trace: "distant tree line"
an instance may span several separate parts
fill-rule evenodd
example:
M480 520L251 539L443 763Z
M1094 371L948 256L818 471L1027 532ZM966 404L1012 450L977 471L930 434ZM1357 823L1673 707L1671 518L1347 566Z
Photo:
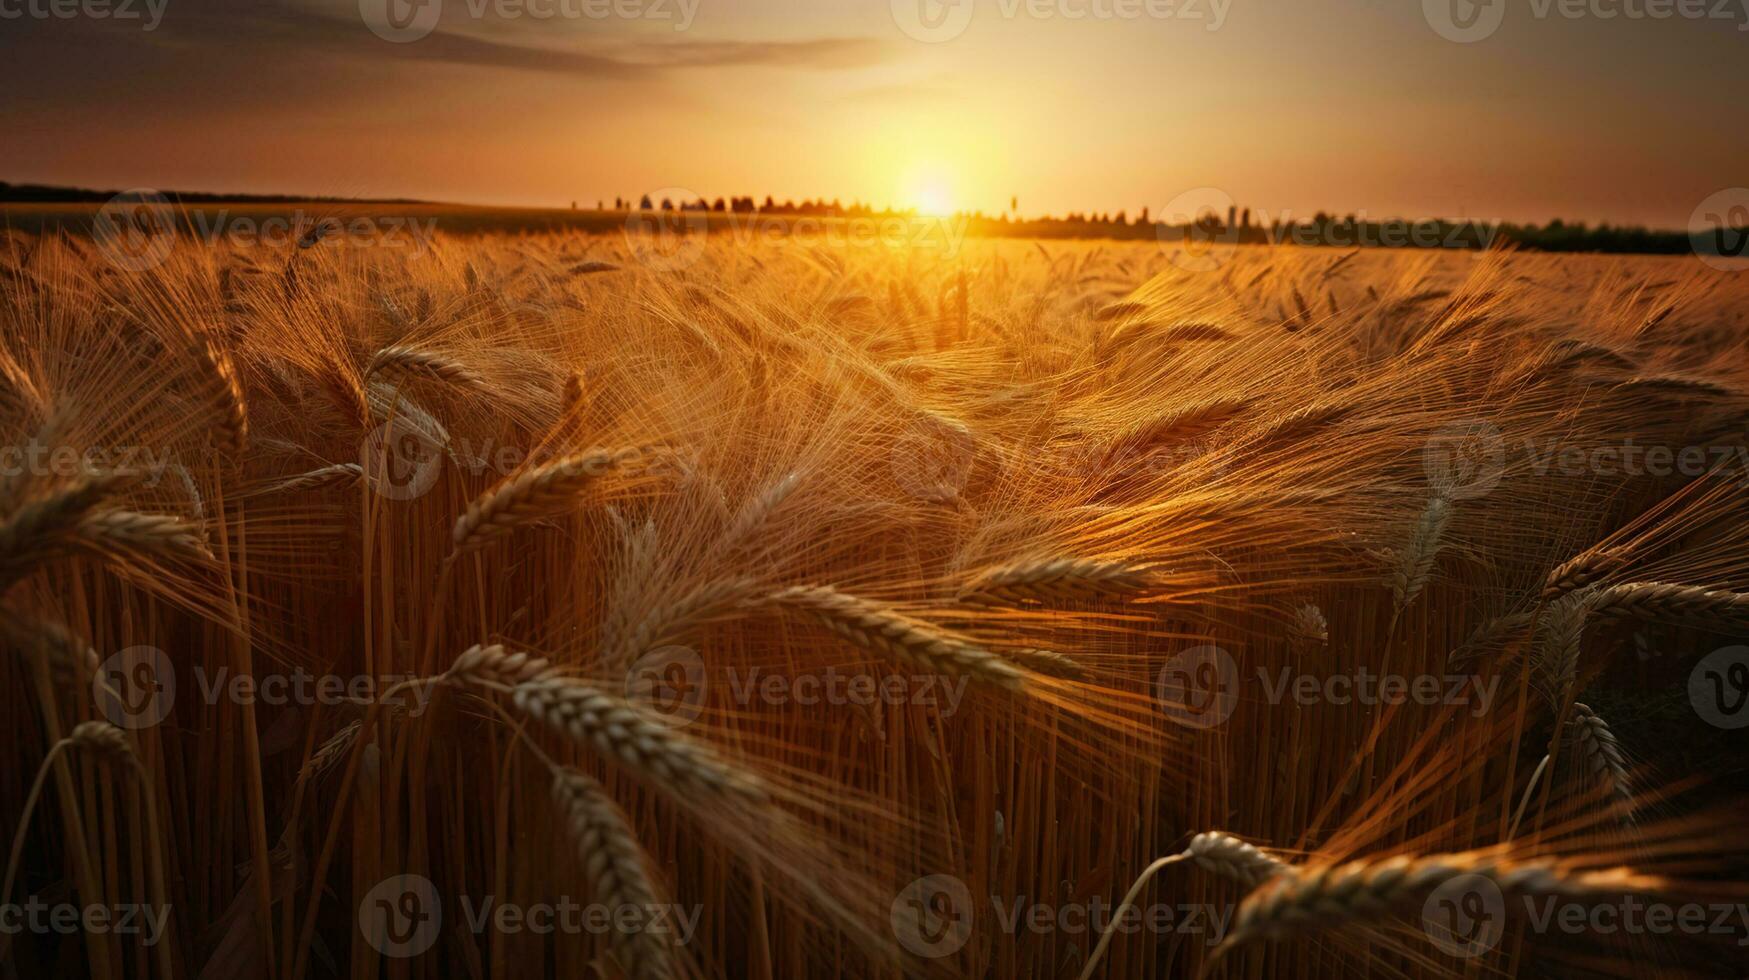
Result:
M1011 199L1009 211L993 216L977 210L959 213L971 234L1048 238L1176 239L1188 236L1233 243L1322 245L1344 247L1480 247L1501 242L1548 252L1605 252L1677 254L1692 250L1707 254L1742 255L1749 252L1749 227L1692 233L1625 225L1569 223L1557 218L1545 224L1496 223L1480 219L1460 220L1365 219L1320 212L1309 219L1254 220L1252 209L1233 205L1224 216L1208 213L1191 225L1170 225L1154 220L1144 207L1132 218L1125 212L1071 212L1063 216L1019 217L1017 200ZM647 194L635 199L615 197L613 211L647 210L844 218L885 218L917 215L916 209L876 208L858 201L845 205L838 199L775 200L770 194L759 200L750 195L687 200L653 199ZM0 182L0 203L103 203L118 192ZM229 194L166 191L161 195L173 205L216 202L295 203L335 200L308 196ZM351 203L420 204L407 199L378 199ZM597 201L597 212L605 210L605 202Z
M758 204L753 196L718 197L711 201L702 199L676 201L666 197L656 202L647 193L637 200L636 211L685 211L748 214L800 215L822 217L881 217L914 214L915 210L878 209L858 201L846 206L839 200L805 200L799 203L789 200L779 203L768 195ZM615 210L632 210L632 201L617 196L613 202Z

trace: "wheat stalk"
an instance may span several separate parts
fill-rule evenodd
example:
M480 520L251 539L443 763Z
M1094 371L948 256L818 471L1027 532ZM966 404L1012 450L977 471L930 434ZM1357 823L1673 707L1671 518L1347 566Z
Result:
M642 454L640 449L597 451L565 458L528 469L502 482L470 503L465 513L457 519L453 531L454 554L459 556L483 547L508 535L519 527L558 515L570 507L581 493L600 478Z
M967 677L1017 691L1024 686L1024 674L1007 660L946 631L826 586L794 586L771 594L766 601L783 608L802 611L859 647L890 656L907 665L936 673Z
M1289 870L1289 866L1253 845L1221 831L1198 833L1185 851L1155 860L1133 882L1082 969L1078 980L1090 980L1106 952L1124 915L1149 881L1162 870L1182 861L1191 860L1206 870L1254 888L1279 873Z
M658 905L658 893L648 870L648 861L625 815L598 782L575 770L564 769L555 773L552 795L566 818L569 834L586 872L595 900L614 909L635 908L651 916ZM675 951L664 935L650 930L647 917L639 928L611 932L612 946L631 980L667 980L680 974L674 963Z

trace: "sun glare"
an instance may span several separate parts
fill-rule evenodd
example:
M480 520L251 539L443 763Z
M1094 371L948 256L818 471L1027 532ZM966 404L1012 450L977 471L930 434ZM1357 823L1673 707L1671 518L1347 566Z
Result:
M920 187L915 195L916 206L920 212L932 215L945 215L951 212L952 208L951 198L945 186L936 184Z
M900 185L903 189L901 199L920 213L928 215L946 215L951 213L955 207L952 191L952 182L944 171L939 166L915 166L909 169Z

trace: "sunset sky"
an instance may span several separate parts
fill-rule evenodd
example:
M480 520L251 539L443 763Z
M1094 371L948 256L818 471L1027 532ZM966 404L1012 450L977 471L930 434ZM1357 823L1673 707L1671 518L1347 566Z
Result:
M1184 191L1210 185L1263 212L1602 220L1682 227L1705 196L1749 179L1749 14L1732 5L1729 18L1630 18L1646 0L1597 0L1587 8L1619 16L1562 17L1559 6L1512 0L1492 36L1469 44L1443 38L1422 0L1177 0L1177 16L1150 17L1142 0L613 0L636 17L594 17L610 0L445 0L435 29L417 41L384 41L366 20L392 35L383 0L168 0L154 29L146 0L126 0L140 19L29 17L31 8L80 0L0 0L0 180L94 186L366 196L557 207L677 187L706 196L838 197L892 205L1001 210L1017 195L1022 213L1161 209Z

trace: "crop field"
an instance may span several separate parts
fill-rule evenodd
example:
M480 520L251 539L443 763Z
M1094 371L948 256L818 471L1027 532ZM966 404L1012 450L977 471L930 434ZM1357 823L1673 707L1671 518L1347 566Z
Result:
M348 234L210 242L183 236L118 256L114 240L16 229L0 244L0 840L9 847L1 903L112 917L105 930L0 926L0 977L532 978L1724 976L1749 964L1749 833L1742 811L1749 680L1749 276L1686 257L913 238L904 241L497 230L489 224L400 246Z

